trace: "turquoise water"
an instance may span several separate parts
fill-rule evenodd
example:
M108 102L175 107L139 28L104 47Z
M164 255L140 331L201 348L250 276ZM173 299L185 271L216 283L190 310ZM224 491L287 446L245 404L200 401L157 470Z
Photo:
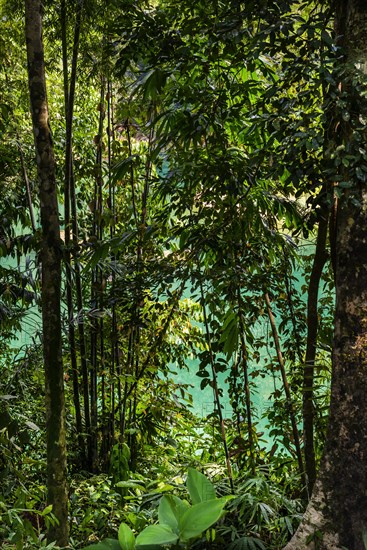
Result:
M274 348L270 346L269 349L263 348L260 352L260 363L252 364L250 360L248 366L250 383L251 401L254 415L252 420L256 425L257 431L264 433L264 437L269 440L269 445L274 441L269 437L267 425L269 422L265 415L268 409L272 408L273 402L271 395L277 389L282 396L284 394L282 381L279 372ZM202 378L195 375L199 367L199 361L188 357L186 364L188 369L177 373L175 381L191 385L191 392L193 399L193 411L203 418L215 410L213 390L208 386L201 390L200 385ZM230 419L233 414L228 388L227 378L231 367L231 361L228 361L228 373L218 373L218 386L222 389L223 395L221 399L223 416ZM262 317L253 329L255 338L259 338L268 343L273 341L270 323L267 317ZM305 282L300 271L295 273L297 279L292 283L293 291L299 295L306 305L307 296L303 295L301 289ZM251 373L260 369L265 363L269 363L269 356L275 367L275 372L268 371L252 378ZM302 244L304 254L311 254L314 248L312 243L306 242ZM245 393L243 390L243 399L239 408L245 411ZM183 297L199 300L197 296L193 298L187 290ZM209 366L206 371L210 372Z
M192 409L194 413L203 418L212 413L216 409L214 391L209 385L202 389L200 385L203 378L195 375L199 368L199 360L194 357L187 357L185 361L187 369L179 369L172 365L172 370L176 372L173 378L175 382L189 385L192 398ZM267 410L272 404L270 396L276 388L282 390L278 373L273 374L269 373L263 377L257 376L252 379L251 372L260 370L261 364L251 365L250 361L248 365L249 374L253 420L258 432L268 433L266 426L268 422L264 415ZM227 362L227 371L218 373L217 378L218 387L223 392L220 399L223 417L229 419L233 417L233 409L230 402L228 378L232 365L232 357ZM269 322L265 320L256 324L254 330L256 338L262 338L267 341L271 330ZM186 288L182 298L198 302L199 298L196 291L194 295ZM241 412L242 416L246 416L245 393L243 389L242 396L242 402L238 403L238 408ZM196 321L191 321L192 324L198 327L204 332L204 324ZM214 360L218 359L225 360L225 356L219 355L218 357L214 356ZM210 374L210 380L212 380L212 373L209 365L206 369ZM263 355L268 352L264 350Z
M212 413L215 408L213 391L210 385L201 390L200 385L202 378L195 375L199 367L199 361L191 356L185 360L187 369L177 370L172 364L172 369L178 373L173 376L175 382L189 385L192 398L192 409L194 413L203 418ZM255 377L256 387L251 389L251 400L255 413L254 420L257 424L258 431L266 433L267 420L263 418L264 413L272 404L270 395L276 388L282 391L282 387L278 375L274 376L270 373L263 378ZM41 317L37 307L31 307L26 314L22 322L22 330L12 342L16 353L22 355L27 345L32 344L32 340L41 328ZM231 418L233 413L228 392L227 373L218 373L218 387L222 389L223 396L221 397L222 413L225 418ZM256 326L256 336L262 336L266 339L270 331L269 323L264 321ZM7 266L12 267L17 267L16 259L7 259ZM243 402L240 406L241 410L245 410L245 395L243 391ZM183 298L191 298L187 290ZM25 267L24 263L19 266L22 271ZM231 361L228 361L228 372L231 366ZM249 369L251 381L251 363ZM255 365L254 369L258 369L260 365ZM5 265L4 258L1 265Z
M38 339L37 333L40 331L41 323L41 315L38 306L33 306L29 307L24 303L23 308L21 322L21 330L14 333L14 338L9 342L9 346L14 349L14 356L17 357L22 356L25 352L28 345L34 344L34 338ZM32 259L30 258L26 259L24 256L20 257L19 261L14 257L9 256L5 258L0 258L0 266L7 269L17 270L21 274L26 274L32 267ZM31 292L34 289L28 288Z
M199 367L199 361L193 358L186 359L187 370L176 371L177 373L174 378L177 383L189 384L193 402L192 409L194 413L203 418L212 413L215 408L214 401L214 393L212 388L207 386L203 389L199 388L202 378L195 375ZM251 389L251 400L255 412L254 421L257 425L258 432L267 432L266 425L268 421L262 417L267 409L272 403L270 399L270 394L274 391L275 387L279 388L279 377L274 378L270 374L264 378L256 377L257 382L256 387ZM221 398L222 411L224 418L231 418L233 414L233 410L230 401L227 379L231 365L231 361L228 361L228 373L218 373L217 377L218 387L222 389L223 395ZM257 326L257 332L261 331L265 334L269 329L267 322L263 326ZM243 390L243 402L239 404L241 409L245 411L245 394ZM251 366L249 366L249 372L251 376ZM256 365L256 371L260 366ZM210 368L206 369L210 372Z

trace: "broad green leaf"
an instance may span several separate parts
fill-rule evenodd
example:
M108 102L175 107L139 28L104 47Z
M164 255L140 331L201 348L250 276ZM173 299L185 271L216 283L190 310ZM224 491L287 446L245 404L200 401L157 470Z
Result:
M223 336L223 334L221 339L224 343L223 351L227 354L227 359L235 352L238 346L238 336L239 336L237 323L232 326L232 329L228 332L226 340L222 340Z
M155 547L166 544L175 544L178 539L178 535L171 530L170 526L158 524L159 525L151 525L147 527L137 536L136 541L136 549L148 550Z
M122 443L121 448L121 452L124 457L129 460L130 458L131 453L129 448L127 444L126 443Z
M51 512L52 512L53 506L51 503L50 505L46 506L41 513L42 516L45 516Z
M216 498L215 491L213 484L207 479L205 475L190 467L188 470L187 484L186 482L187 488L189 493L193 504L197 504L201 502L212 500Z
M179 498L173 495L166 495L161 498L158 511L158 516L160 524L165 524L171 527L172 530L174 531L178 530L178 526L179 520L187 510L190 506Z
M118 535L118 539L122 550L134 550L135 546L135 537L132 531L128 525L124 523L121 523L119 528Z
M226 313L224 317L222 329L222 333L220 338L220 342L224 344L223 350L227 354L227 358L237 349L238 343L238 328L237 317L235 313L230 308Z
M211 526L221 517L225 504L228 499L224 498L225 499L216 499L203 502L196 504L186 511L179 523L180 533L180 539L186 541L199 535L206 531Z
M235 321L236 323L236 316L235 312L231 309L228 309L224 317L224 319L222 327L222 331L225 332Z
M84 550L121 550L120 544L118 540L116 539L104 539L104 540L95 544L89 545L81 549Z

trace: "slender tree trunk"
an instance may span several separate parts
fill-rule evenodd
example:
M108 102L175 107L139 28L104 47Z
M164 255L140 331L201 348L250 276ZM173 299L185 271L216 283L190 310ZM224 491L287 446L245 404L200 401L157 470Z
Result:
M66 1L61 0L60 12L62 35L62 54L63 60L64 94L66 129L65 174L65 225L69 226L67 214L71 210L72 245L69 261L74 263L74 270L75 286L78 314L78 328L80 361L81 365L84 421L84 432L87 437L87 468L92 469L92 456L90 430L91 428L89 394L89 380L87 360L87 351L84 318L83 296L80 265L78 251L79 244L78 225L78 215L76 203L76 195L73 165L72 142L73 116L77 70L77 65L82 17L82 12L84 3L82 0L77 4L71 67L70 86L69 90L67 45L66 26ZM70 227L65 227L65 237L70 231Z
M67 24L66 9L66 1L61 0L60 12L64 90L64 97L66 128L65 166L64 197L65 225L65 264L67 275L67 302L69 321L69 341L73 375L73 386L76 415L76 425L78 434L79 446L82 462L86 467L90 467L90 440L88 436L90 429L88 378L85 353L85 341L84 330L80 331L80 326L83 322L82 315L81 292L80 271L78 259L76 258L78 242L77 229L77 211L74 205L75 199L75 192L72 149L73 117L79 43L83 2L79 2L77 7L71 68L70 87L69 91L67 44L67 37L66 28ZM71 323L74 316L73 298L72 261L74 255L75 270L74 274L77 291L79 342L83 380L84 408L84 431L87 435L87 441L88 453L86 453L83 437L82 420L80 401L79 382L76 354L76 341L75 328ZM72 226L72 242L70 235ZM89 464L86 460L87 455Z
M98 464L98 408L97 404L98 398L98 341L104 337L103 330L101 330L101 321L97 318L93 318L91 332L90 357L90 376L91 444L92 470L97 472ZM94 200L94 214L92 232L98 241L102 239L103 229L102 225L103 201L102 153L103 151L103 123L105 116L105 79L103 75L101 81L100 100L99 109L100 111L98 133L96 140L97 149L95 171ZM91 298L92 308L101 309L103 304L102 300L103 294L103 273L99 267L95 267L92 273Z
M253 475L256 475L255 451L254 447L253 426L252 418L251 395L248 368L248 356L245 335L245 324L242 311L242 300L239 287L237 291L239 325L240 335L240 341L241 355L240 360L242 368L244 381L244 389L247 423L247 430L249 447L250 457L250 468Z
M110 400L109 423L108 435L109 443L109 449L112 449L115 442L115 391L117 386L118 399L121 395L121 384L120 379L115 376L119 374L119 367L118 348L119 350L117 320L116 302L113 298L112 303L111 340L111 353L110 368L109 372L110 376ZM115 201L115 183L112 177L112 161L113 157L112 148L112 144L114 139L113 120L113 86L109 77L107 87L107 114L108 156L108 170L109 192L109 206L112 218L112 222L110 228L110 238L112 239L115 235L116 216ZM115 270L113 270L112 275L111 294L114 295L116 280ZM112 263L116 262L116 257L114 253L111 258Z
M316 478L316 464L314 444L314 405L313 401L314 391L314 375L317 344L318 320L318 295L321 276L323 268L327 259L326 246L328 219L328 213L325 209L319 222L315 254L308 289L307 312L307 336L303 385L303 411L304 445L305 465L308 494L310 497Z
M61 270L61 246L55 172L55 163L51 133L48 120L48 107L47 103L42 32L41 0L26 0L25 4L26 36L30 98L37 162L41 211L42 239L41 259L42 265L42 308L43 330L43 348L45 375L47 453L47 479L48 501L53 507L53 512L58 520L58 524L51 526L48 531L48 541L56 540L58 545L65 547L68 543L68 509L66 468L65 419L64 394L64 377L62 359L62 346L60 304Z
M212 384L214 395L214 402L217 410L221 433L222 442L225 455L227 472L232 493L234 492L234 488L232 468L229 452L226 432L224 420L222 412L222 408L219 391L215 364L215 360L212 348L210 334L210 330L206 310L205 297L201 274L199 274L200 280L199 278L201 302L204 320L204 324L207 343L210 359L212 374Z
M365 180L358 171L367 164L361 158L343 169L343 178L353 183L353 187L344 191L339 199L336 226L335 266L336 302L331 399L329 425L325 452L312 497L301 525L286 550L320 549L327 550L347 548L351 550L365 550L364 538L367 533L367 432L366 424L367 412L367 255L366 237L367 217L367 190ZM360 94L361 86L352 88L358 80L356 69L366 72L367 50L367 3L363 0L337 0L336 5L336 34L340 37L346 52L346 86L343 90L348 92L350 120L345 124L341 123L347 154L358 158L358 152L367 145L366 131L363 125L367 114L366 101Z
M272 331L274 343L277 355L278 362L280 369L287 406L291 423L293 437L299 469L302 479L304 478L304 468L299 434L296 417L293 404L289 385L286 373L284 361L275 320L271 305L270 298L267 292L264 295L268 315Z

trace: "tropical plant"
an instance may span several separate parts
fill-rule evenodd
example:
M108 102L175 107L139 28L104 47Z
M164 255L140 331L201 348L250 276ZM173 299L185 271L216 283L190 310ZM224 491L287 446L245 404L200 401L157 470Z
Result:
M299 481L296 476L287 476L287 460L272 463L268 470L259 471L257 477L249 477L243 480L239 479L237 483L235 496L228 505L228 514L234 514L228 519L230 523L220 528L219 533L226 536L231 535L233 547L244 545L246 537L253 537L265 547L277 549L282 547L294 533L302 517L302 500L291 493L298 490Z
M188 502L174 495L164 495L160 500L158 510L159 523L145 527L135 539L133 532L125 522L120 525L118 533L118 540L110 539L84 549L93 550L107 550L112 549L127 550L170 547L175 548L187 548L191 541L201 535L221 518L226 504L231 497L225 497L217 498L213 484L203 474L191 468L188 471L186 486L192 502L191 507Z

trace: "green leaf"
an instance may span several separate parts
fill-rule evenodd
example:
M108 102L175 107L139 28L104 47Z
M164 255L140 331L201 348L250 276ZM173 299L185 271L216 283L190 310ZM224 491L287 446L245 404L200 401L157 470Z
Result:
M105 259L109 253L110 249L110 245L109 241L104 243L99 243L97 247L92 256L85 266L83 270L84 271L91 270L95 268L100 261Z
M51 503L50 505L46 506L41 513L42 516L46 516L48 514L52 512L53 506Z
M166 82L167 76L161 69L157 68L146 73L140 80L143 90L143 96L144 100L149 98L155 99L161 92Z
M333 43L333 39L331 35L325 30L323 28L321 35L322 41L329 45L332 45Z
M189 508L189 505L183 501L179 498L173 495L166 495L161 498L158 511L158 516L160 524L165 524L171 527L172 531L177 531L178 529L179 520Z
M143 486L142 482L130 481L120 481L116 483L115 482L115 487L122 488L135 488L144 489L144 484Z
M198 503L212 500L216 498L215 491L213 484L208 480L206 476L196 470L190 467L188 470L187 484L186 482L187 488L189 493L193 504L198 504Z
M222 333L219 341L224 344L223 350L227 355L227 359L237 349L238 345L238 328L237 317L235 313L232 309L228 309L224 317L222 329Z
M126 457L129 461L131 453L129 448L127 444L126 443L122 443L121 450L123 456Z
M39 426L38 426L34 423L30 421L26 421L25 423L27 426L33 430L38 431L40 430Z
M223 351L227 354L227 359L232 355L237 348L238 346L238 336L239 336L237 324L236 324L232 326L232 330L228 332L227 337L224 341L224 343ZM222 339L223 337L222 335L221 341L223 341Z
M134 550L135 546L135 537L132 531L128 525L124 523L121 523L119 528L118 535L118 539L122 550Z
M124 178L124 177L133 167L137 166L140 160L140 156L138 154L134 154L126 158L125 158L115 164L113 168L114 177L114 181L117 181Z
M227 329L235 322L236 322L236 316L233 310L232 309L228 309L224 317L223 325L222 328L223 332Z
M202 502L193 506L185 512L179 524L180 530L180 539L186 541L201 534L218 520L221 516L225 505L228 499L224 498L225 499L218 499Z
M120 544L118 540L114 539L104 539L104 540L95 544L89 545L81 549L84 550L121 550Z
M172 529L167 525L163 525L160 524L156 525L151 525L147 527L137 536L136 541L136 548L138 549L151 550L155 547L159 546L166 544L175 544L178 539L178 535L172 531Z

